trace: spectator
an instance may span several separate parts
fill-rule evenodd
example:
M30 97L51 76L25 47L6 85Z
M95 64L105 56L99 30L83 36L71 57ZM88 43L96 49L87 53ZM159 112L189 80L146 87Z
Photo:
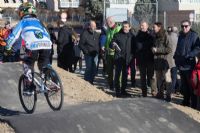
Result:
M4 55L4 48L6 45L5 41L4 41L8 36L10 34L11 30L10 22L8 20L5 24L4 28L1 28L0 31L0 63L1 63L5 62L5 58L6 58Z
M126 21L124 21L122 25L123 25L123 28L119 33L115 34L111 44L111 47L115 49L114 61L115 65L115 79L114 77L116 96L118 97L121 95L126 95L128 94L125 89L126 89L127 85L128 67L131 62L133 58L135 42L135 37L131 31L130 32L131 27L129 23ZM120 76L122 72L122 84L120 88Z
M100 62L101 58L103 62L103 71L102 75L105 75L106 71L105 64L106 59L105 61L105 51L106 37L106 28L104 27L101 28L100 41L99 39L100 43L100 48L101 46L99 57L97 69L97 72L99 67Z
M154 65L156 77L157 84L158 90L158 94L157 92L156 98L160 99L164 99L164 91L166 88L166 72L168 71L169 67L169 65L167 59L167 55L171 52L171 48L170 47L168 38L166 33L163 27L162 23L158 22L155 22L153 28L154 28L155 36L154 45L152 49L152 51L154 55ZM169 90L167 90L167 94L169 94Z
M155 95L156 87L154 75L154 56L151 49L152 49L153 45L153 35L152 37L151 32L148 28L148 23L144 21L140 23L140 29L137 35L136 36L136 58L140 73L141 86L142 90L142 96L145 97L147 96L147 90L148 82L151 88L151 92L154 97Z
M169 65L170 74L171 78L170 80L171 84L170 84L168 93L166 99L169 103L171 100L171 92L174 91L175 93L175 89L178 85L176 84L178 84L177 77L177 68L175 64L174 58L173 58L177 45L178 40L178 36L177 31L173 30L178 28L174 27L168 27L167 33L168 31L169 45L171 46L172 50L172 52L168 54L167 58Z
M181 86L182 92L184 97L182 103L185 106L190 106L190 103L192 108L196 108L197 106L197 98L192 91L191 85L189 83L191 73L196 63L195 57L200 53L200 40L197 33L191 29L191 24L189 20L183 20L181 23L181 27L182 29L178 37L178 41L177 46L174 57L175 59L176 66L177 66L180 72L181 82ZM190 102L191 100L191 104Z
M60 21L59 25L60 27L58 33L57 47L58 59L58 66L66 70L66 71L73 72L72 66L73 60L74 52L73 48L72 35L70 31L66 25L65 26L64 22Z
M54 49L53 44L57 43L56 42L56 37L54 32L54 28L53 25L49 24L48 26L47 24L47 28L50 35L50 38L52 42L52 47L50 57L50 64L52 64L53 57L54 53Z
M108 81L109 87L112 91L113 89L113 78L114 62L114 55L115 51L113 49L109 48L110 45L114 35L120 31L121 29L121 25L116 24L114 20L113 21L113 17L109 17L106 19L106 23L108 27L106 35L106 42L105 47L103 47L101 48L106 50L106 71L108 75Z
M79 45L84 54L86 66L85 74L84 75L84 79L92 84L93 84L94 79L96 74L97 68L98 59L99 47L99 34L95 31L96 29L96 22L92 20L91 20L89 24L89 26L86 30L85 29L81 35Z
M74 45L74 49L75 55L73 63L74 65L74 72L78 72L76 71L77 67L77 63L79 62L79 71L77 71L81 74L85 73L82 71L82 62L83 54L79 47L79 43L80 39L79 35L74 31L72 32L74 32L72 36Z

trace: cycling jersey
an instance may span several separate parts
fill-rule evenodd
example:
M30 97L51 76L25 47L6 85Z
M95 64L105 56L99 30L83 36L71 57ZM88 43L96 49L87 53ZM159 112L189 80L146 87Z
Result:
M49 33L47 31L37 18L32 17L29 15L28 15L24 17L23 18L17 25L13 30L11 34L10 34L6 40L7 44L6 49L12 49L10 48L15 47L14 45L18 38L19 38L23 39L25 43L25 47L30 50L36 50L47 49L51 49L52 45L52 42L51 42ZM17 44L20 45L22 44Z

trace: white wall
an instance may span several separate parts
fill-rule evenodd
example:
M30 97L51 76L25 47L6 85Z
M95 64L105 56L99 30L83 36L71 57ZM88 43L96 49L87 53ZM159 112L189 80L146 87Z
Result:
M200 3L180 3L179 8L179 10L195 10L195 14L200 14Z

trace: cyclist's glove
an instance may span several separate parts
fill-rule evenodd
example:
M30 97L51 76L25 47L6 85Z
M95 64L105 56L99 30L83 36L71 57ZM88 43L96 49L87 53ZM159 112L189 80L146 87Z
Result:
M12 48L12 47L8 49L7 48L5 49L4 54L5 56L14 55L14 50Z

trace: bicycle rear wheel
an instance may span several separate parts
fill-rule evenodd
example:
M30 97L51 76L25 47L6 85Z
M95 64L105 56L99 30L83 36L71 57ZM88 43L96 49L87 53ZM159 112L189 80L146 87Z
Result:
M35 110L37 98L37 94L36 93L34 89L34 94L32 95L27 95L23 93L23 91L26 85L25 78L25 76L23 75L21 75L19 81L18 88L20 101L22 105L22 106L26 112L30 114L34 112Z
M57 111L55 110L60 110L62 106L63 102L63 86L61 81L60 78L55 70L52 69L54 68L46 68L48 69L45 73L45 85L48 91L45 94L46 99L48 104L52 110Z

